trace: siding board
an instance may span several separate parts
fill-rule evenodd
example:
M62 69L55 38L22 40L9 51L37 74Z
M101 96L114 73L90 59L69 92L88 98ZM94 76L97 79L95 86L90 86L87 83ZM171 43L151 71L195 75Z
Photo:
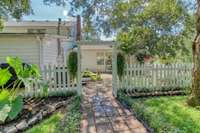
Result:
M29 63L33 63L39 65L39 44L35 36L16 36L12 35L14 36L0 36L0 62L4 62L6 57L9 56L17 56L21 58L22 58L23 61Z

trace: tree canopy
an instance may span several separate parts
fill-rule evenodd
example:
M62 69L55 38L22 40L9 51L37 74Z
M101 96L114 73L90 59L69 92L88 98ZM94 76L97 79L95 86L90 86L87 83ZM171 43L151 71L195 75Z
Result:
M23 15L27 14L25 15L32 13L31 5L30 0L1 0L0 5L0 29L4 28L3 27L3 19L7 19L9 17L13 17L17 19L20 19Z
M191 46L189 41L193 35L195 27L194 26L195 24L193 11L195 10L196 1L178 0L127 0L129 1L121 0L64 0L56 3L60 6L64 2L69 2L71 6L70 15L74 16L80 13L83 19L84 28L84 32L92 32L97 31L109 36L115 34L122 50L126 53L130 54L134 54L137 56L147 56L145 55L157 56L164 59L167 58L172 58L178 55L186 55L192 53L189 51L190 45ZM47 2L54 3L56 2L53 0L43 0Z
M147 2L146 0L135 0L131 1L122 1L117 3L114 9L113 14L113 19L112 21L114 28L119 28L117 39L120 43L120 47L125 53L139 55L144 55L157 56L161 58L167 58L174 57L180 52L187 54L188 52L188 46L186 46L191 44L186 44L186 40L191 39L191 34L194 30L194 21L193 14L190 14L187 5L183 1L177 0L152 0Z

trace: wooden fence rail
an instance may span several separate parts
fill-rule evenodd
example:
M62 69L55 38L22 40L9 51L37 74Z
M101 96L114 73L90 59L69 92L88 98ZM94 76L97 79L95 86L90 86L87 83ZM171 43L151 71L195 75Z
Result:
M172 64L168 65L160 64L146 64L142 65L138 64L130 64L132 65L127 65L124 74L122 81L117 80L117 90L122 89L129 91L136 92L146 92L165 91L183 89L191 86L192 72L192 64Z

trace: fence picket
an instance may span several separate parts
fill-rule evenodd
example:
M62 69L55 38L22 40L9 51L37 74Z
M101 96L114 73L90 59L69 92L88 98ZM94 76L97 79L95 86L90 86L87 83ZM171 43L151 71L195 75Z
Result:
M150 64L152 65L146 64L128 64L130 65L126 65L123 81L121 82L118 81L117 84L119 84L119 88L123 88L129 91L133 92L137 91L139 92L144 91L147 89L154 92L157 91L172 91L172 89L177 88L182 88L191 86L191 80L192 76L191 75L192 65L190 64L171 64L167 65L161 64Z
M42 88L44 83L47 83L48 87L48 92L50 96L53 94L60 93L64 93L67 91L71 91L77 89L78 82L72 83L71 80L69 72L66 66L65 66L48 65L41 68L41 73L42 79L38 81L29 81L31 82L29 87L25 88L24 93L23 95L26 97L39 97L39 96L43 97L43 88Z

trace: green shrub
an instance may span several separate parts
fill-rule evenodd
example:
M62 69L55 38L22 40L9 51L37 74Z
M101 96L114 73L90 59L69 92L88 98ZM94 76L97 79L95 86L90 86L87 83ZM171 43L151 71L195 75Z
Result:
M125 57L120 53L118 53L117 56L117 73L120 80L121 80L122 77L124 73L125 61Z
M100 74L98 73L94 73L88 70L87 70L82 73L82 77L90 77L92 81L101 81L102 79Z
M69 53L69 55L67 65L69 72L73 80L75 79L77 73L78 65L78 56L77 52L72 51L72 52Z
M92 77L90 76L94 75L96 74L88 70L86 70L82 73L82 77Z

